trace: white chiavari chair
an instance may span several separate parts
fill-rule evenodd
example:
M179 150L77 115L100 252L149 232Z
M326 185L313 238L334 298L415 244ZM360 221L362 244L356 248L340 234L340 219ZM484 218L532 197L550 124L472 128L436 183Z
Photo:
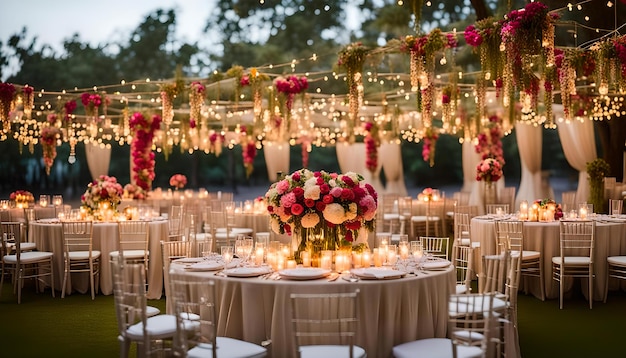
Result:
M64 298L68 279L72 273L88 273L89 279L92 300L95 299L96 285L99 281L101 251L93 249L93 223L90 221L64 221L62 224L64 255L64 275L62 287L62 298Z

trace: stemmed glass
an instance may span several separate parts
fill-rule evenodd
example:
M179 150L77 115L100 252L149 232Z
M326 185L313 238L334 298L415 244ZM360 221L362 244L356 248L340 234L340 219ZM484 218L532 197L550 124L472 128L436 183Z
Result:
M221 254L224 261L226 267L232 260L233 258L233 246L221 246Z
M240 235L235 242L235 254L241 259L240 264L242 265L246 263L249 259L252 253L254 245L254 241L251 237Z

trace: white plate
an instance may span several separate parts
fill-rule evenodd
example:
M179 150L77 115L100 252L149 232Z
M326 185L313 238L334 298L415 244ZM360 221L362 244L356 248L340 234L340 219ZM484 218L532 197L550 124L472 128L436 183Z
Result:
M422 264L422 267L427 270L441 269L446 268L451 264L451 262L447 260L432 260L426 262Z
M396 270L385 268L360 268L351 270L351 273L357 276L362 279L397 279L402 277L406 275L405 271Z
M187 258L183 258L177 259L172 261L172 263L184 264L189 263L195 263L202 262L203 260L203 258L197 257L185 257Z
M60 223L60 219L56 218L44 218L42 219L38 219L37 222L44 223Z
M193 264L185 268L188 271L214 271L222 269L224 267L223 263L218 262L214 261L207 261L205 262L201 262Z
M229 277L254 277L266 274L271 271L269 267L239 267L227 269L222 272Z
M280 275L285 278L295 280L305 280L316 279L320 278L325 277L330 274L331 270L318 268L293 268L291 269L286 269L279 271Z

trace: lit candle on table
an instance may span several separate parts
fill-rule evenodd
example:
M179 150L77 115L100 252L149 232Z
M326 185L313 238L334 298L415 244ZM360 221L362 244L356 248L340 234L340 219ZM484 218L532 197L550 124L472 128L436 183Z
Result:
M332 269L332 258L333 252L329 250L324 250L323 252L322 250L322 255L321 260L320 267L324 269Z
M310 252L306 251L303 251L301 254L302 263L304 267L310 267L311 265L311 259Z
M528 202L525 200L521 202L520 207L520 214L519 219L522 220L527 220L528 218Z
M579 215L580 219L586 220L587 218L588 213L586 204L584 204L580 206L579 211Z
M382 262L381 251L379 248L374 248L373 250L373 254L374 266L376 267L380 267L382 266Z
M296 268L297 264L296 266L296 261L292 259L287 261L287 268Z
M370 267L371 263L371 256L372 256L369 250L365 250L362 255L361 266L364 267Z

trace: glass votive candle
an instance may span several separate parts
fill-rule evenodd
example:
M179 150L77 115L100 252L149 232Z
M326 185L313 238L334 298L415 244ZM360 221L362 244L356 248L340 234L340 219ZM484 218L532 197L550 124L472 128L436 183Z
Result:
M5 210L7 210L9 207L9 200L0 200L0 209Z
M388 245L387 252L387 260L386 260L388 265L395 265L395 264L397 260L397 246L395 245Z
M363 253L361 252L353 252L352 255L352 263L354 267L354 268L358 268L362 267L362 261Z
M409 246L407 241L400 241L398 247L400 258L404 260L408 258L409 254Z
M371 265L372 255L370 251L369 250L365 250L362 254L361 265L363 267L370 267Z
M351 267L351 252L340 250L336 252L335 257L335 271L340 272L342 272L349 271Z
M311 255L309 251L302 251L301 254L301 258L303 267L310 267L311 265Z
M56 207L63 205L63 199L62 195L54 195L52 201L53 199L52 204Z
M291 269L292 268L296 268L297 265L295 260L291 259L289 260L287 260L287 268Z
M264 263L265 249L265 245L262 243L257 242L255 247L255 251L254 255L255 257L254 261L255 265L261 265Z
M373 251L373 256L374 266L377 267L381 267L383 262L383 260L381 254L380 248L374 248Z
M586 220L588 215L588 211L587 204L585 203L579 205L579 210L578 215L580 219L585 220Z
M47 207L49 203L49 196L47 195L40 195L39 200L39 205L42 207Z
M331 250L324 250L321 252L320 267L323 269L332 269L332 265L333 251Z

